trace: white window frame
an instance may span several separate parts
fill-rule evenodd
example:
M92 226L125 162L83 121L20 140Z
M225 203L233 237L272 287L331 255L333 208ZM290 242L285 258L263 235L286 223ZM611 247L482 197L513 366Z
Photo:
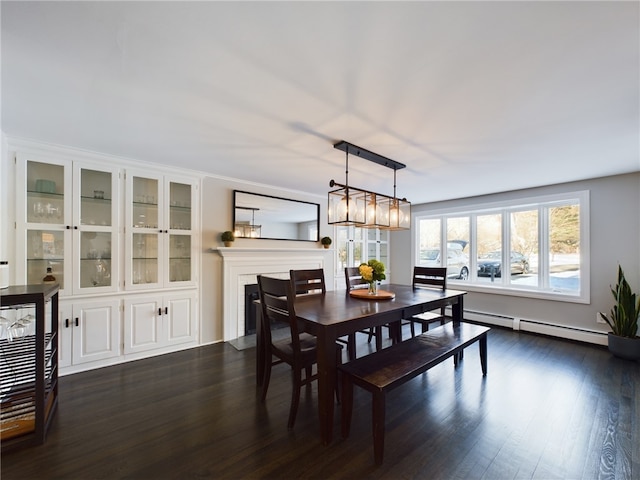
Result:
M441 233L441 245L446 245L446 220L450 217L468 216L470 220L469 280L448 279L448 283L451 287L473 292L507 295L584 304L590 303L590 240L589 236L590 202L589 191L576 191L486 203L470 206L456 207L412 213L412 222L416 227L412 237L412 263L418 265L420 242L419 221L426 219L441 219L443 227ZM477 268L476 264L477 238L476 218L480 215L502 212L502 251L505 258L510 250L510 230L511 213L519 211L537 209L539 213L538 222L538 254L539 260L538 273L539 283L537 287L512 285L509 281L509 275L503 275L496 283L477 282ZM549 208L569 204L579 204L580 240L580 287L578 291L552 289L549 285L549 233L548 216L544 214Z

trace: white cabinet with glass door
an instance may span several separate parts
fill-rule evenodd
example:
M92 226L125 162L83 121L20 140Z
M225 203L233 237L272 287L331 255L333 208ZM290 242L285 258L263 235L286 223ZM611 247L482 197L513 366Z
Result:
M151 175L128 170L126 176L127 181L126 240L128 255L126 263L126 288L130 290L191 286L196 284L196 266L193 260L194 242L193 230L195 223L195 198L197 185L193 180Z
M383 263L386 267L387 277L389 273L389 251L388 247L389 239L389 230L370 229L366 229L366 260L375 259Z
M64 160L36 158L32 155L19 153L17 157L18 185L17 242L16 246L18 257L25 260L24 266L17 269L17 282L29 284L41 283L49 267L61 288L61 296L73 294L110 292L117 290L118 273L117 262L119 241L117 228L119 188L118 169L98 167Z
M124 339L124 355L153 350L173 345L192 342L197 339L196 304L196 294L193 290L160 296L131 297L125 300Z
M385 230L373 229L365 229L352 226L340 226L336 228L336 253L337 255L336 288L341 289L346 287L344 277L344 271L345 267L354 267L371 259L375 259L384 262L388 276L389 266L389 232Z

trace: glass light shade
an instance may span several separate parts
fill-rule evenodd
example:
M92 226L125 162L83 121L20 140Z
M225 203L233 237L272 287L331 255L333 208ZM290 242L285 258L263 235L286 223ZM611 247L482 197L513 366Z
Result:
M261 238L261 225L256 225L248 223L236 223L234 231L234 235L239 238Z
M342 187L328 193L328 224L343 226L356 225L361 226L365 223L367 192L351 187Z
M389 229L394 230L409 229L411 226L411 203L403 199L392 198L391 201L391 205L389 211Z
M389 216L390 200L387 196L379 194L369 193L369 201L367 205L366 227L371 228L389 228Z

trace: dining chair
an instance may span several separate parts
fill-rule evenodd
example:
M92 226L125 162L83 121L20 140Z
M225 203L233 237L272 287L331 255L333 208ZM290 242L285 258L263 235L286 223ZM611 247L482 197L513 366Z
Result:
M295 295L292 282L288 279L280 279L257 275L262 313L261 319L265 350L265 365L261 396L261 403L265 402L270 380L272 367L277 364L286 363L290 365L292 370L293 388L287 428L292 430L296 418L302 387L317 379L317 373L313 374L313 367L317 362L317 346L316 337L307 333L300 332L294 306ZM288 325L289 335L279 340L274 340L271 330L272 326L283 323ZM336 345L337 362L340 364L342 346ZM304 379L302 374L304 370Z
M294 287L295 295L322 294L326 293L326 286L324 274L324 269L290 270L290 278ZM352 360L356 358L356 353L355 334L349 334L346 339L340 338L337 341L347 346L347 354L349 359Z
M361 289L368 288L369 284L364 280L359 272L359 267L345 267L345 279L347 291L350 291L354 289ZM366 330L359 331L368 335L368 342L369 344L374 336L376 340L376 350L382 350L382 326L370 327Z
M413 288L428 288L440 290L446 290L447 284L447 267L426 267L416 266L414 267L412 284ZM426 312L413 316L409 318L412 338L415 336L415 329L414 325L417 323L421 325L421 333L427 332L430 323L439 322L443 326L446 320L445 307L441 307L438 311Z

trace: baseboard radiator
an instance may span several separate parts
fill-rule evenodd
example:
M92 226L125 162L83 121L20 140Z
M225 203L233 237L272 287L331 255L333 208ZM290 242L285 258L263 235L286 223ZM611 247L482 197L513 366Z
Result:
M491 313L469 310L465 309L464 314L465 319L491 325L501 326L515 330L530 332L589 343L607 346L607 333L575 327L560 325L542 321L522 318L518 318Z

